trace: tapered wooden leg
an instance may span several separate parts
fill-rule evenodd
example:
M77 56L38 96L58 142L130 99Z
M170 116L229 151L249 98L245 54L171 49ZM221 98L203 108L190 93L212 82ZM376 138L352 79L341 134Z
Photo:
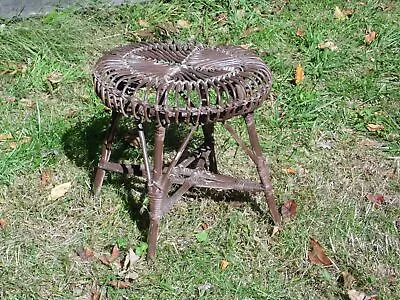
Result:
M95 178L93 186L93 194L98 195L102 186L105 175L105 170L103 169L104 163L109 162L112 147L112 143L121 114L117 113L118 112L113 111L111 119L109 128L105 139L102 146L102 151L101 155L100 160L97 167Z
M163 164L163 155L164 141L166 128L159 124L156 127L154 137L154 146L153 163L152 180L148 183L148 187L150 202L150 224L148 240L148 252L147 256L148 260L153 261L155 260L156 246L158 233L158 229L162 213L161 208L163 199L165 198L167 193L166 188L162 184L163 178L162 174Z
M280 225L282 220L281 216L277 208L273 194L271 181L270 174L265 157L263 156L259 142L258 136L256 131L253 113L249 113L244 117L246 123L250 141L252 147L256 158L256 164L259 175L262 185L263 185L267 203L272 216L273 220L276 225Z

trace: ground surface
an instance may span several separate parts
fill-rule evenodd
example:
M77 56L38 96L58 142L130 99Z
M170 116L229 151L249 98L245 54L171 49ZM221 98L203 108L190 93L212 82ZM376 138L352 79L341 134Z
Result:
M0 299L100 298L105 299L347 299L349 289L386 299L400 299L400 248L399 241L400 191L400 72L400 27L398 21L400 6L394 1L271 1L226 1L221 5L208 1L171 1L106 9L76 10L53 12L44 17L19 21L4 21L0 26L0 220ZM108 176L99 198L91 197L92 174L109 115L92 91L91 67L102 52L116 45L152 39L175 40L195 40L212 44L239 44L254 50L271 66L275 79L271 97L256 113L263 150L270 158L274 188L280 207L289 199L297 202L297 214L285 223L283 231L271 237L273 225L261 195L219 195L196 190L187 195L162 222L156 265L148 266L143 257L129 269L137 279L127 281L128 288L115 288L115 282L125 277L114 263L108 266L100 262L101 255L109 254L115 243L120 247L120 256L124 257L130 248L140 253L146 245L146 199L141 196L143 184L118 175ZM226 172L254 176L249 162L221 128L217 128L218 157ZM318 240L325 253L335 264L325 268L309 260L310 238ZM73 183L64 196L57 199L49 197L53 187L69 182ZM138 152L121 142L118 147L121 160L130 158Z

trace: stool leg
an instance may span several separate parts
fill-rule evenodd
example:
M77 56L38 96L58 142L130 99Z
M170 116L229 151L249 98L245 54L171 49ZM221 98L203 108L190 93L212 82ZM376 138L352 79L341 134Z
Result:
M162 185L163 178L162 174L163 168L163 155L164 141L166 128L157 123L154 136L154 146L153 163L154 163L152 175L152 181L148 183L148 190L150 201L150 224L148 240L148 250L147 257L149 261L154 261L155 257L159 223L160 221L162 212L161 211L162 202L166 195L166 187Z
M102 153L98 164L94 182L93 189L93 194L96 195L99 193L105 176L105 171L103 168L104 163L108 162L110 157L112 147L112 143L116 130L118 122L121 116L118 112L113 111L111 119L109 128L105 139L102 146Z
M218 173L217 164L215 154L215 142L213 134L214 132L214 123L208 123L202 126L202 127L205 143L206 146L210 147L210 152L208 158L209 167L209 171L213 172L214 173Z
M273 220L276 225L281 225L281 216L277 208L273 194L271 180L269 171L265 157L263 156L259 142L258 136L256 131L253 113L249 113L244 117L246 123L250 141L251 145L256 156L256 164L260 179L263 185L267 203L272 216Z

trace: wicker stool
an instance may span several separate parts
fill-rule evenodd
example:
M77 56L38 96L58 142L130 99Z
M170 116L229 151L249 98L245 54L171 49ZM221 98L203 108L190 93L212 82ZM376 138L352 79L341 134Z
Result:
M95 65L93 73L96 93L112 111L111 123L102 148L102 152L95 179L93 191L98 194L103 182L105 171L113 171L146 177L150 207L150 224L148 240L148 258L154 260L158 230L161 217L168 212L177 200L192 187L204 187L222 190L263 191L275 225L282 222L274 200L268 167L260 147L252 112L267 98L272 82L271 73L262 60L250 52L239 47L227 46L208 46L196 44L156 43L130 44L117 48L104 55ZM214 147L213 131L215 122L221 122L234 139L255 164L260 178L257 182L224 175L218 173ZM110 162L111 146L121 116L132 117L136 121L143 158L143 165L133 165ZM163 158L165 133L170 123L185 123L191 128L173 159L167 165ZM235 116L243 116L246 124L250 142L249 148L226 120ZM182 156L193 134L200 125L204 135L204 143L188 157ZM145 134L143 127L143 122L155 122L153 161L149 160ZM172 184L181 186L171 194Z

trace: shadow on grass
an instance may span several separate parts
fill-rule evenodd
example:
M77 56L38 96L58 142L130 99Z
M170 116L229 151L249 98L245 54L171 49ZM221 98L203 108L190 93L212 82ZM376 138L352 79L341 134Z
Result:
M92 182L94 178L94 172L100 156L102 143L105 137L109 124L110 116L105 114L99 116L95 116L88 120L78 122L75 126L67 131L63 136L62 140L65 154L79 167L84 168L92 175ZM124 202L125 207L129 212L131 218L137 225L144 238L146 239L149 225L149 216L147 211L141 213L146 197L146 184L144 179L124 174L111 174L107 173L103 184L110 184L118 188L122 187L127 193ZM114 141L110 161L121 161L128 160L134 163L141 163L141 150L130 146L126 139L135 127L134 120L127 118L123 118L119 125ZM207 189L196 189L195 193L188 193L187 197L194 198L199 194L203 197L209 197L218 202L248 202L253 210L262 218L267 216L268 212L261 209L259 205L249 193L237 191L218 191ZM167 131L165 141L165 153L176 151L185 137L189 129L189 126L175 125L171 125ZM152 144L154 128L151 124L145 124L145 130L149 148L149 155L151 158L153 150ZM140 199L131 191L136 191L140 193ZM199 142L199 137L194 136L194 143Z

